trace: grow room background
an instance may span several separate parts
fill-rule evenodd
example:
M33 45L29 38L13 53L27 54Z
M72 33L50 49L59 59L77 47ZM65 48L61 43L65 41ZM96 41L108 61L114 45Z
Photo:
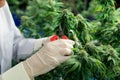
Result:
M73 50L73 54L71 58L67 61L59 66L55 69L50 72L40 76L36 77L36 80L120 80L120 7L120 0L7 0L11 10L16 25L21 31L26 38L40 38L53 35L56 34L57 28L60 24L64 30L65 28L65 33L68 37L76 42L76 43ZM17 63L14 59L13 64L13 65Z

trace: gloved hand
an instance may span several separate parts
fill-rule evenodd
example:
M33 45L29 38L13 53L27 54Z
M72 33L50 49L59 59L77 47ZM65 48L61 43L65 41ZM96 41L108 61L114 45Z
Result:
M41 39L36 39L34 46L34 51L38 50L42 45L47 43L51 41L50 40L51 36L50 37L40 38Z
M39 51L25 61L23 63L24 66L26 71L27 71L28 75L32 78L39 75L44 74L55 68L55 67L59 65L71 57L72 50L70 49L73 48L74 42L75 41L69 40L60 39L58 40L46 43Z

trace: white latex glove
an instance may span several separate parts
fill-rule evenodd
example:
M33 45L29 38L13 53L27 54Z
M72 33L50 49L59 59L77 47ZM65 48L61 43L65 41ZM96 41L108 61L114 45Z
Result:
M55 67L59 65L71 57L72 50L70 49L73 48L74 42L75 41L69 40L60 39L58 40L46 43L39 51L25 61L23 63L24 66L26 71L27 71L28 75L32 78L39 75L44 74L55 68Z
M46 37L44 38L36 39L34 46L34 51L38 50L42 45L47 43L51 41L50 40L51 37Z

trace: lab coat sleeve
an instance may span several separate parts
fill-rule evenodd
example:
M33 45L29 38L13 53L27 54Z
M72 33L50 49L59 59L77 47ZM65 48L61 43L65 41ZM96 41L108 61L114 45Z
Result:
M33 80L35 79L31 79L28 75L23 66L22 62L20 63L14 67L10 69L4 73L0 75L0 80Z
M15 59L19 60L20 59L25 59L30 56L31 56L32 52L33 53L36 41L37 43L38 41L37 45L38 43L41 44L42 42L42 40L37 41L39 40L35 39L27 38L24 38L20 31L16 26L13 19L10 11L8 5L5 6L7 6L6 15L7 16L10 18L9 21L12 28L14 37L13 42L13 59L17 60ZM41 45L38 45L39 48Z
M29 39L31 38L27 39L29 38L24 38L20 31L16 26L14 22L13 18L8 5L6 1L6 7L5 12L6 14L4 15L8 16L9 20L8 18L9 21L10 29L12 29L11 32L13 31L14 38L13 41L13 59L18 59L16 60L23 59L24 59L28 57L32 54L34 46L34 44L36 40L37 39Z
M32 53L37 50L41 47L43 43L45 43L49 42L49 37L42 38L38 39L26 38L23 37L20 31L17 27L14 27L14 42L13 46L14 44L13 48L14 52L13 50L14 53L13 58L19 60L20 59L24 59L30 56L31 56Z
M36 39L24 38L21 33L19 29L16 27L14 27L14 38L13 51L13 58L19 60L20 59L24 59L28 57L32 54L34 49L34 45L36 41Z

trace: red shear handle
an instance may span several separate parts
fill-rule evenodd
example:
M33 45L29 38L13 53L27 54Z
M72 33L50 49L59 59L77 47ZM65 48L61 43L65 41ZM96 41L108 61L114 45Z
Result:
M59 36L56 35L52 37L51 36L50 41L54 41L60 38L59 37Z
M63 34L62 39L68 39L68 38L65 34L64 36Z
M58 37L60 36L56 35L52 37L51 36L50 41L54 41L60 38ZM68 38L65 34L64 36L63 34L62 39L68 39Z

